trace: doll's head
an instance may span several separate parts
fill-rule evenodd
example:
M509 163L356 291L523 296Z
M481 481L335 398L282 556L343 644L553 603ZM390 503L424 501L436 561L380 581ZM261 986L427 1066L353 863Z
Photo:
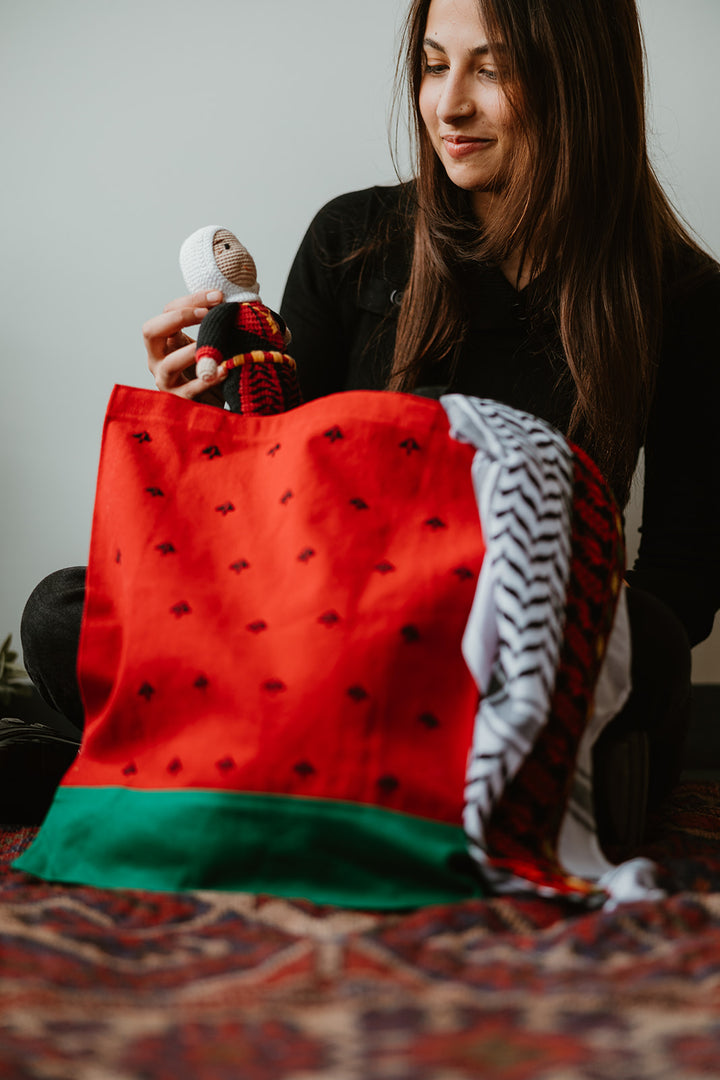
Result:
M216 226L206 226L196 231L184 241L180 253L180 267L189 292L216 290L223 291L225 300L241 302L260 299L254 259L230 230Z

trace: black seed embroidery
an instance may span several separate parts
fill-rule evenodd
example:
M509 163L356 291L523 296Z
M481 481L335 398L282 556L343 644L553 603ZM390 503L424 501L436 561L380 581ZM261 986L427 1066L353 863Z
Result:
M143 697L149 702L155 692L155 690L153 686L147 682L144 682L138 691L138 695Z
M116 564L121 564L122 560L122 557L120 549L117 549L115 559Z
M244 559L240 559L230 565L230 569L234 571L239 574L244 570L249 568L250 564Z
M414 438L409 437L400 443L399 447L405 450L408 455L410 455L414 452L419 451L421 448Z
M193 684L194 688L202 690L206 689L209 684L209 681L206 676L201 674L195 680Z
M132 437L139 443L148 443L152 441L152 440L148 432L145 430L141 432L134 433Z
M401 633L404 639L408 643L415 643L419 641L421 637L419 630L416 626L409 624L401 627Z
M340 428L336 425L324 432L324 437L328 438L332 444L333 443L340 439L345 438Z
M265 691L272 693L279 693L283 692L287 689L285 684L280 679L268 679L262 684Z
M319 622L329 628L337 624L340 620L338 613L333 610L329 610L318 616L318 622Z
M131 776L136 774L138 770L136 765L132 762L124 767L122 771L125 776Z
M145 492L150 494L153 497L164 497L164 493L159 487L149 487L145 488Z
M233 758L228 756L224 758L217 761L216 766L220 771L225 772L229 771L235 767L235 763Z
M158 550L161 554L165 555L175 553L176 549L174 547L172 543L167 542L156 545L156 550Z
M423 712L418 718L421 723L427 728L431 730L440 726L440 722L436 716L429 712Z
M374 569L383 575L395 571L395 567L390 561L384 560L379 563L375 565Z
M354 702L360 702L368 698L368 693L361 685L353 685L347 689L347 694Z
M281 443L277 443L267 451L268 456L272 456L274 457L277 452L281 449Z
M267 629L267 624L262 620L258 620L251 623L247 624L246 629L252 633L257 634Z
M438 517L434 517L427 519L424 523L425 526L430 527L434 531L446 528L446 524Z
M224 516L228 515L227 514L235 511L235 506L230 502L225 503L215 507L215 511L220 513Z
M174 758L167 766L167 770L170 774L175 775L182 770L182 763L178 758Z
M453 572L461 581L465 581L474 578L474 574L472 570L465 566L462 566L454 568Z
M216 445L211 445L202 450L202 454L210 460L222 456L221 452Z
M383 794L390 794L396 790L399 786L399 781L394 776L386 775L379 778L376 784Z
M281 496L280 501L281 504L285 505L292 499L293 495L293 491L289 489Z
M170 611L178 618L182 617L184 615L191 613L191 609L187 602L182 601L177 603L171 607Z
M304 778L309 776L315 774L316 770L308 761L300 761L294 767L294 771Z
M350 504L358 510L365 510L369 508L367 503L361 498L354 498L349 500Z
M312 548L309 547L304 549L298 556L298 560L302 562L307 563L310 559L314 557L316 553Z

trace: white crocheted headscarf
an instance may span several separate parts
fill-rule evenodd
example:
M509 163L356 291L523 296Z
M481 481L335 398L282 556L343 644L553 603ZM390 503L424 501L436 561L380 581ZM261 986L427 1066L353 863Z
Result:
M217 232L224 228L220 226L206 226L197 230L183 242L180 252L180 266L186 286L190 293L201 291L219 290L223 292L225 301L247 302L259 300L259 286L256 280L250 289L244 289L228 280L216 264L213 248L213 240Z

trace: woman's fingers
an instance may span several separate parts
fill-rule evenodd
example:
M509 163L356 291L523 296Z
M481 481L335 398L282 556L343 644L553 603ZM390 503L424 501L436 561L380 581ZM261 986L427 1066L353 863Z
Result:
M211 308L222 300L222 292L213 291L197 293L176 299L166 305L162 313L148 320L142 328L149 368L159 389L168 392L180 393L185 397L193 397L208 389L208 380L197 379L193 367L196 346L194 341L183 332L186 328L198 325ZM222 370L210 383L211 387L221 381L226 372Z
M193 366L196 348L196 342L187 339L185 344L174 349L162 357L149 359L149 367L154 377L158 389L168 391L188 381L184 373Z
M163 311L168 312L178 309L210 307L217 305L223 298L223 293L219 291L212 291L208 292L197 292L171 301L164 307Z
M184 397L195 397L222 382L227 374L226 364L221 364L214 375L208 372L203 376L197 376L194 367L196 344L193 340L170 353L163 359L150 364L157 388L162 391L178 393Z
M189 340L182 332L184 328L199 324L206 313L208 309L204 308L190 308L185 307L164 312L148 320L143 326L142 331L149 360L161 360L170 353Z

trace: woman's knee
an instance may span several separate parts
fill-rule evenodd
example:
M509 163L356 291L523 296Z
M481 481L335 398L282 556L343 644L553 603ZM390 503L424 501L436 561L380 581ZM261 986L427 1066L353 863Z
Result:
M45 653L48 648L64 651L69 644L76 649L84 605L85 587L85 567L70 567L55 572L44 578L35 588L28 599L23 612L21 624L21 635L24 652L34 655L38 652Z
M24 665L33 683L46 703L81 727L83 714L76 673L77 657L85 596L85 567L69 567L50 574L37 585L28 599L21 619L21 638Z

